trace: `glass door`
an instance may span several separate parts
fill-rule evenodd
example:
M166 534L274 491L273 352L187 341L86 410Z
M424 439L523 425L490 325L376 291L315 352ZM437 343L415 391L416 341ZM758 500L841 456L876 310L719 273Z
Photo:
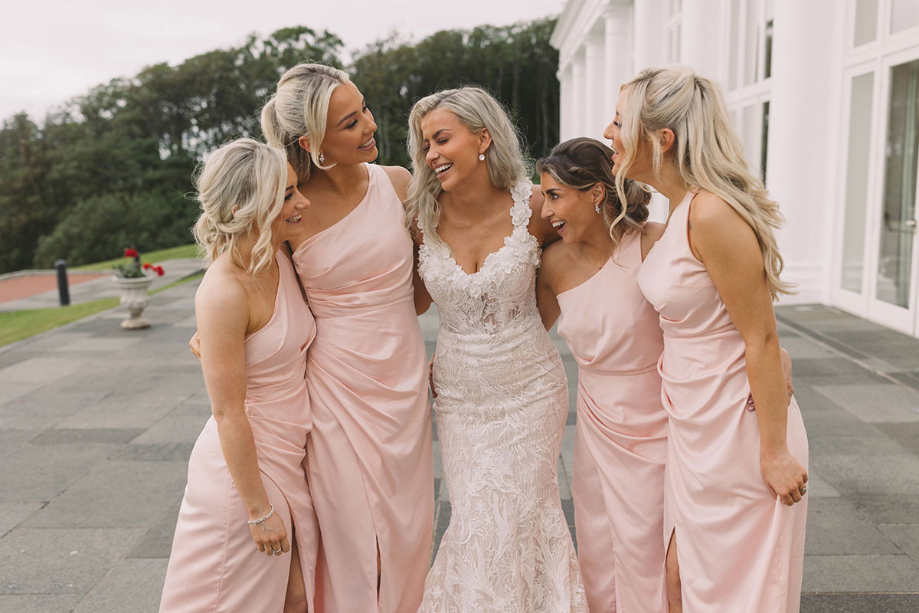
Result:
M891 325L910 333L916 333L917 311L916 304L917 268L917 181L919 177L919 59L890 66L889 73L882 194L879 225L876 273L874 288L874 311Z

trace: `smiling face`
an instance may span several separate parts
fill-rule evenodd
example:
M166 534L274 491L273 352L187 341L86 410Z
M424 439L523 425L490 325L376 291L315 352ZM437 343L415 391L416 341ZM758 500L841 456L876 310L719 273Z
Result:
M288 162L285 189L284 203L280 212L272 223L272 235L275 240L281 242L297 238L305 233L305 226L301 215L304 209L310 206L310 201L303 196L298 189L298 178L292 167Z
M544 197L541 214L542 218L550 221L564 242L569 243L579 242L591 231L601 227L605 229L603 217L595 211L595 203L599 201L597 187L581 191L565 185L555 180L549 172L542 172L540 176L540 184Z
M421 119L422 137L422 149L425 153L425 163L433 169L444 191L450 191L467 179L478 173L487 173L486 163L478 158L481 153L485 153L491 141L486 129L476 133L469 130L452 111L436 108Z
M377 158L378 152L373 136L377 128L370 110L358 88L352 82L346 82L335 88L331 95L328 109L326 131L320 149L325 159L323 166L338 164L345 166L351 166L366 162L371 162Z
M610 146L614 151L611 157L613 164L613 173L618 175L628 157L631 161L626 170L625 178L645 183L652 183L655 175L653 168L651 149L648 143L639 143L635 151L628 151L623 140L623 119L628 114L627 101L628 90L623 90L620 94L617 104L614 118L604 131L603 136L611 141Z

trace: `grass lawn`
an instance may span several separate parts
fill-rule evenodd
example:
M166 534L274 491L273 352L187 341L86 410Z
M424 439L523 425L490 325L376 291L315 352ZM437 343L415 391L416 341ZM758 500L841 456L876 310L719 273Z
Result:
M141 253L143 263L156 263L171 259L180 259L198 257L198 248L196 243L156 251ZM127 261L127 258L118 258L107 261L101 262L74 267L70 270L87 271L103 270L108 271L114 265Z
M0 346L16 342L99 312L118 306L120 298L112 297L79 304L61 307L4 312L0 312ZM179 280L150 292L151 295L161 292L181 284L200 279L203 273L199 273Z

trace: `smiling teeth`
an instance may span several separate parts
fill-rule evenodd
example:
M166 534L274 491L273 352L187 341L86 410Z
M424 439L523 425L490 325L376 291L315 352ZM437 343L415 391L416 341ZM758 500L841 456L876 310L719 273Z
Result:
M553 228L557 229L566 223L563 221L553 221L552 224Z
M449 169L452 168L453 164L449 164L445 164L434 168L435 172L440 173L444 172Z
M372 136L369 140L364 143L360 145L360 148L366 148L370 146L373 141L373 137Z
M295 223L301 220L301 215L297 215L287 219L286 221L291 223Z

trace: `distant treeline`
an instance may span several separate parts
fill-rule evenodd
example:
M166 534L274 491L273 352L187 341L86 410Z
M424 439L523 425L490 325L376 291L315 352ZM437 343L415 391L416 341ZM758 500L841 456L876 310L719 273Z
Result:
M559 85L555 75L559 58L548 42L555 20L542 20L505 27L481 27L468 31L441 31L415 44L393 37L380 41L355 54L351 66L342 66L343 43L336 35L303 27L281 29L266 37L251 36L240 47L210 51L172 67L164 63L148 67L132 78L119 78L97 87L48 114L40 126L23 113L4 121L0 134L0 273L27 268L49 268L58 257L73 265L117 257L126 245L145 251L189 243L198 206L190 199L192 173L205 152L229 140L244 136L262 137L257 114L285 70L302 61L316 61L347 69L371 106L378 126L379 163L409 166L406 149L407 115L415 100L438 89L480 84L511 108L533 157L545 154L558 139Z

